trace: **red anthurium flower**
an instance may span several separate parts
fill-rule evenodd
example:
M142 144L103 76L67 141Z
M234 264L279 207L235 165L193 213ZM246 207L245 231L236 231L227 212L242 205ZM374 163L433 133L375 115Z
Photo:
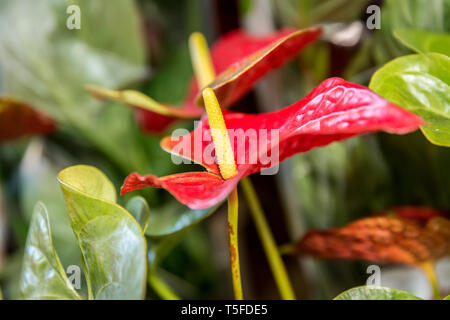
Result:
M31 135L39 135L51 133L55 130L55 125L53 121L42 113L35 110L27 104L14 98L8 97L0 97L0 142L3 142Z
M241 178L264 169L276 167L283 160L295 154L358 135L379 131L385 131L390 133L403 134L416 130L422 122L419 117L392 104L366 88L337 78L332 78L323 82L307 96L296 103L279 111L257 115L231 112L224 112L224 117L234 152L238 172L236 176L226 181L221 178L219 170L214 158L214 146L211 139L211 131L206 117L202 118L198 126L190 134L180 137L170 137L163 139L161 144L164 149L183 158L202 164L210 172L193 172L176 174L160 178L152 175L144 176L134 173L128 176L121 190L122 194L148 186L164 188L174 195L179 201L194 209L201 209L211 207L226 198Z
M401 213L397 216L378 216L361 219L339 228L320 231L314 230L310 231L295 245L293 253L319 258L334 259L348 259L365 260L383 263L392 263L421 266L428 262L432 262L450 254L450 221L441 213L437 216L430 217L429 212L438 212L434 209L421 207L407 207L403 208L393 208L388 212L413 211L417 212L425 211L422 216L429 216L429 220L422 224L415 219L400 218Z
M227 108L250 90L254 83L267 73L293 58L301 49L315 40L321 34L321 29L317 28L304 29L306 30L285 29L267 36L257 37L248 35L243 30L235 30L223 36L212 46L211 57L215 71L218 76L211 86L215 91L222 107ZM163 130L177 118L199 118L204 112L203 108L199 107L203 102L199 97L199 89L197 83L193 77L182 106L172 106L159 103L141 93L130 90L110 90L92 86L87 88L97 98L111 98L138 108L139 123L146 132L159 132Z

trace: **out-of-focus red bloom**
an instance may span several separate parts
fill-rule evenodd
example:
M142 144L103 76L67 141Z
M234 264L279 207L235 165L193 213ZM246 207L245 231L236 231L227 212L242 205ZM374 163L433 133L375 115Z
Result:
M0 142L4 142L20 138L31 135L42 135L50 133L54 131L56 127L52 120L42 113L35 110L27 104L12 97L0 97Z
M388 216L378 216L361 219L340 228L321 231L313 230L307 233L295 246L294 253L300 255L328 259L340 259L363 260L382 263L393 263L420 266L427 262L432 262L450 254L450 220L436 210L423 207L401 207L391 209ZM415 212L411 219L401 217L403 213L408 212L407 217L411 211ZM418 223L417 216L421 217ZM396 213L395 217L390 213Z
M250 90L256 81L272 70L279 67L294 57L302 48L316 40L322 30L318 28L310 28L305 30L285 29L266 36L250 36L242 30L232 31L222 37L212 46L211 57L215 71L218 75L215 81L209 85L215 91L222 108L226 108L233 104ZM199 88L194 77L190 83L186 97L182 105L178 107L159 103L150 99L143 94L128 90L121 91L104 89L92 86L87 89L97 98L112 98L137 108L139 123L146 132L161 132L178 118L199 118L204 112L203 108L198 106L203 103L199 96Z
M225 199L243 177L277 165L285 159L297 153L308 151L315 147L324 146L333 142L363 134L380 131L399 134L403 134L416 130L422 122L419 117L392 104L366 88L337 78L332 78L323 82L307 96L291 106L274 112L256 115L231 112L223 112L227 129L232 131L230 136L234 153L238 171L236 176L226 181L221 178L218 165L205 157L214 153L209 125L206 116L202 117L200 124L190 134L180 137L170 137L163 139L161 145L165 150L203 165L210 172L193 172L176 174L160 178L152 175L142 176L134 172L127 177L121 190L122 194L148 186L166 189L182 203L194 209L201 209L213 206ZM244 144L240 144L236 135L239 130L244 134ZM271 131L277 132L277 139L272 138ZM251 136L256 140L250 142ZM253 135L245 135L251 131ZM199 141L197 137L203 137Z
M400 207L394 207L386 211L380 213L374 214L377 216L390 216L402 218L415 221L420 224L424 225L431 219L437 217L447 216L447 214L441 211L437 210L433 208L422 206L402 206Z

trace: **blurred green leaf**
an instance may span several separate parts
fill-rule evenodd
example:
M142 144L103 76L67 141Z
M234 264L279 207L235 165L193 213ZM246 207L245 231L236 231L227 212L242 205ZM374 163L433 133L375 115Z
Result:
M448 0L386 0L382 10L383 17L382 20L386 19L391 30L403 28L415 28L423 30L442 32L448 29L449 25L447 25L450 15Z
M444 55L436 53L419 55L411 55L398 58L390 62L377 71L372 78L368 87L390 101L421 116L427 122L420 128L429 141L437 145L444 146L450 146L450 76L448 72L450 69L450 58Z
M302 0L286 0L282 1L274 1L272 2L282 19L289 25L295 24L302 28L311 26L323 22L346 22L355 20L360 16L363 10L368 4L370 0L324 0L320 1Z
M125 209L133 215L133 216L139 224L144 234L148 226L150 215L150 209L148 205L146 200L143 197L139 196L135 196L126 203Z
M26 299L67 299L76 300L81 299L72 286L66 275L63 267L53 246L49 220L46 207L40 202L36 204L32 218L25 248L20 285L22 296Z
M90 96L85 90L87 83L109 88L118 88L142 78L146 74L144 42L142 36L139 16L133 1L82 0L76 1L61 1L57 0L41 1L26 0L20 1L6 0L0 2L0 62L2 69L2 88L4 92L33 103L37 108L44 110L59 123L60 129L71 133L73 138L88 142L113 160L123 171L148 170L149 160L143 149L139 132L131 110L117 105L103 105ZM69 30L66 26L66 8L71 4L79 5L81 12L81 30Z
M412 50L421 53L427 53L434 52L443 54L450 57L450 33L437 33L424 31L420 30L406 29L398 29L394 31L394 35L399 41Z
M350 289L338 295L334 300L423 300L407 292L400 290L384 287L362 286Z
M442 300L450 300L450 295L449 295Z
M147 266L146 255L146 245L142 230L132 215L123 208L116 204L116 190L108 178L99 170L91 166L79 165L67 168L61 171L58 177L67 205L72 226L78 240L82 252L85 271L89 289L89 298L100 299L139 299L144 298Z
M64 265L79 264L80 258L80 250L78 244L71 227L63 197L60 191L60 186L55 178L59 170L70 165L71 161L69 157L60 149L55 147L51 147L40 139L34 139L30 143L20 164L18 181L20 193L20 206L28 223L31 219L36 202L43 201L48 209L50 223L52 227L52 236L56 250L60 253L60 259Z
M373 68L386 63L395 58L402 55L408 54L408 50L395 39L393 34L394 30L405 29L419 30L440 33L448 32L450 27L448 23L450 20L450 2L446 0L384 0L381 9L381 29L365 35L362 40L362 44L356 56L349 64L349 69L344 73L345 77L365 85L373 72Z

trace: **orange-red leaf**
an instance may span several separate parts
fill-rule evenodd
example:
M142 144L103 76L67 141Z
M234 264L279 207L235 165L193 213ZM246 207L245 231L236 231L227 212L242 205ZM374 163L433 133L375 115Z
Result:
M433 261L450 254L450 220L443 217L431 218L424 226L413 220L389 216L385 217L378 216L358 220L340 228L321 231L310 231L296 244L295 249L296 254L328 259L341 259L366 260L381 263L392 263L419 266L426 262Z
M55 130L55 125L53 121L43 114L35 110L27 104L12 97L0 97L0 142L3 142L31 135L37 135L48 134Z

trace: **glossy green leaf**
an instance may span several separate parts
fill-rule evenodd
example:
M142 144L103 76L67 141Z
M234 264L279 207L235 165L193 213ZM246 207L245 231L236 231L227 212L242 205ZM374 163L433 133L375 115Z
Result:
M49 219L46 207L40 202L36 204L32 218L25 248L20 284L21 293L23 298L28 299L55 299L59 300L64 299L80 299L80 297L71 284L67 277L63 267L53 246Z
M405 291L386 287L364 286L356 287L343 292L333 299L336 300L423 300Z
M217 206L206 210L192 210L178 203L172 203L157 210L152 210L149 226L146 232L146 235L153 238L159 238L172 235L198 223L212 214L217 208Z
M125 205L126 210L130 212L139 224L144 234L148 226L150 215L150 209L147 202L144 198L140 196L136 196L127 202L126 207Z
M412 50L421 53L429 53L434 52L443 54L450 57L450 33L438 33L420 30L408 29L399 29L394 31L394 35L399 41Z
M430 54L411 55L398 58L388 63L375 73L371 80L369 87L374 91L394 103L421 116L426 121L421 129L428 140L437 145L446 146L450 146L450 75L448 71L450 68L450 58L444 55L436 53L428 53Z
M189 231L193 226L210 216L217 208L217 206L206 210L192 210L178 203L172 203L160 209L152 210L149 226L146 231L146 235L148 238L148 245L149 249L148 256L150 267L155 268Z
M137 222L130 213L116 203L116 191L110 180L99 170L90 166L78 165L64 169L57 175L66 201L72 226L78 240L83 256L83 262L89 289L89 298L100 299L137 299L144 298L147 266L146 257L146 245L142 230Z

